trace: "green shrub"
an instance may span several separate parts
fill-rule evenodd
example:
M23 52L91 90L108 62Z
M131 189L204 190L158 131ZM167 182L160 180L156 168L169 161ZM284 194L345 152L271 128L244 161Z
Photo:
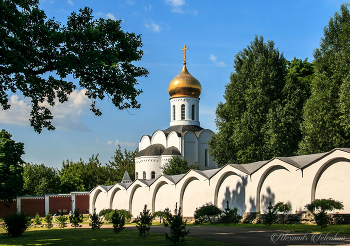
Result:
M129 223L131 221L132 215L129 211L121 209L122 210L117 210L118 212L124 216L126 222ZM112 220L113 215L115 210L112 210L108 213L104 213L104 220L107 222L111 222Z
M226 225L230 225L228 224L233 223L235 224L239 222L239 220L243 217L238 214L238 210L235 206L232 210L229 206L229 202L227 200L227 207L222 211L223 213L221 217L221 221Z
M112 218L113 227L113 231L116 233L118 233L124 229L125 222L125 218L123 213L117 210L116 209L113 213Z
M212 224L213 224L212 219L220 215L222 212L219 208L211 203L207 203L195 211L194 216L196 221L196 216L199 224L200 222L200 224L204 222L204 219L206 219Z
M112 213L115 211L112 209L104 209L99 212L99 217L106 216L106 214Z
M164 212L162 211L156 211L158 212L154 212L152 215L152 220L153 220L157 217L161 218L160 219L160 223L162 223L162 217L164 219L166 215L164 210Z
M91 223L89 224L92 228L93 230L98 229L100 229L101 225L102 227L103 222L96 213L96 211L94 211L94 213L89 215Z
M285 214L291 211L291 205L283 203L284 202L278 202L275 206L278 212L282 213L282 223L285 224Z
M175 207L174 215L172 215L169 209L164 210L165 218L164 223L165 227L170 227L170 235L166 234L165 232L166 240L170 239L168 240L172 241L176 246L176 243L185 241L184 237L188 235L190 230L186 230L186 220L184 223L181 213L181 206L177 212L177 202L176 204L176 209Z
M311 203L306 205L305 208L306 208L314 215L317 225L321 226L321 229L327 227L328 224L330 224L330 218L327 214L327 211L332 211L335 209L344 209L344 204L343 206L342 202L336 201L332 199L316 199Z
M264 224L270 225L270 226L277 221L278 217L277 213L278 209L276 206L272 206L271 202L269 202L269 206L266 208L268 209L266 213L265 212L264 220Z
M31 220L29 216L21 212L17 212L10 214L4 218L4 223L5 231L6 229L8 235L12 237L16 237L20 236L23 232L25 232L27 228L31 225Z
M45 220L46 225L45 226L49 229L53 227L52 220L52 215L51 214L47 214L45 217L44 222Z
M39 212L37 212L34 218L34 224L36 229L36 226L42 225L42 219L41 219L39 214L37 213Z
M143 212L140 212L140 216L139 216L135 219L136 225L139 231L139 235L144 237L145 239L146 234L149 235L150 227L152 224L152 215L150 212L150 210L147 210L147 205L145 205L144 208Z
M83 222L83 216L80 212L79 214L79 209L75 209L71 219L72 226L74 226L76 228L80 225L78 224Z
M67 223L68 217L61 215L57 217L56 218L57 222L58 220L59 228L64 228Z

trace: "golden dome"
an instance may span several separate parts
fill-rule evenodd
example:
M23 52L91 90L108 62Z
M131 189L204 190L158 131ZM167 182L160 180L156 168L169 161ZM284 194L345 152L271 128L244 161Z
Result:
M171 98L182 97L194 97L198 98L200 96L202 88L200 82L189 73L186 67L186 63L184 62L183 68L181 72L173 79L171 81L169 84L168 88L168 92Z

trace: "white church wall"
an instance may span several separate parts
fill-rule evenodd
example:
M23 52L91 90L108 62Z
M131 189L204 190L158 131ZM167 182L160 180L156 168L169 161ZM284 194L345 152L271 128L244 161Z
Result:
M177 133L174 131L170 132L167 138L167 143L166 148L173 146L179 149L180 152L181 148L181 137L178 137Z
M91 194L90 195L90 208L92 208L92 212L95 210L97 214L102 210L104 209L108 209L109 207L109 203L106 201L108 200L107 193L105 190L98 187L99 188L95 188L94 192Z
M183 152L184 156L185 159L191 164L192 164L198 161L198 147L195 146L198 146L198 140L193 132L186 132L184 138L184 147L185 151Z
M160 180L154 184L152 184L153 188L152 190L151 188L152 198L152 210L153 212L160 211L164 211L164 209L168 208L173 212L175 208L175 203L178 202L174 200L175 196L175 187L176 186L172 185L172 182L163 178L164 179Z
M140 182L136 182L130 187L129 194L129 210L132 214L135 219L143 210L145 204L147 204L147 209L150 209L149 192L149 191L148 187Z
M170 99L170 103L171 111L170 109L171 115L171 119L170 126L177 125L200 125L199 120L199 98L183 97L177 97L179 98L174 98ZM185 118L183 121L181 118L181 105L185 105ZM192 120L192 105L195 105L195 120ZM173 106L175 106L175 121L173 118Z
M166 146L166 137L163 131L159 130L157 130L157 131L153 133L151 141L151 145L156 144L162 144L165 148Z
M198 140L199 143L198 148L198 160L199 166L203 169L209 169L216 168L217 166L215 162L211 159L209 155L209 151L207 151L207 157L208 165L206 168L205 163L205 150L208 149L208 145L207 142L209 141L210 137L213 133L213 132L207 129L204 129L200 134Z
M151 179L151 172L154 171L156 176L156 177L161 175L160 169L161 163L161 157L159 156L142 156L141 159L140 163L136 166L135 164L135 172L139 173L138 174L138 179L144 179L143 175L143 171L144 172L146 173L146 177L145 179Z
M344 210L337 210L333 212L350 213L350 193L348 189L350 186L350 181L349 177L350 171L350 161L340 160L331 163L325 169L322 173L317 182L315 193L315 199L322 199L327 198L325 199L331 198L335 200L343 202Z
M108 192L109 194L108 198L109 197L111 205L110 209L121 209L128 210L127 197L127 190L122 187L114 187Z
M177 189L181 192L179 193L180 197L180 204L183 209L183 217L193 217L195 210L208 202L213 202L213 198L212 191L209 187L209 180L205 177L199 174L192 170L184 177L182 179L177 185Z
M144 135L141 139L139 143L139 151L140 151L148 147L149 146L150 146L151 141L149 136L148 135Z

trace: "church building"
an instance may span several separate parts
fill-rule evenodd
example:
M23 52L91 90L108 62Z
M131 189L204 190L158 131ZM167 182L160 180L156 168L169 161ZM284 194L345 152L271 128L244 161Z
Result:
M135 161L135 179L154 179L162 174L162 167L168 165L169 161L173 156L177 155L181 158L185 158L191 164L196 162L202 170L212 169L217 167L215 163L210 159L207 147L207 143L210 137L213 133L211 130L200 127L199 114L199 99L202 89L200 82L188 72L185 59L186 59L185 52L188 48L184 45L184 59L182 71L176 77L170 81L168 88L168 92L170 96L170 127L164 130L157 130L151 135L146 135L142 136L139 145L139 152L136 156Z

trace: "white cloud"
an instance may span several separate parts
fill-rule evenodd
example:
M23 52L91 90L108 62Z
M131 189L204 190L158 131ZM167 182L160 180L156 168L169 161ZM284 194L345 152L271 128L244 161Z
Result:
M148 28L149 29L150 29L155 32L160 32L161 28L158 24L155 23L151 20L144 20L144 26Z
M126 4L130 5L134 5L135 2L132 0L127 0L126 3Z
M153 10L152 9L152 7L149 3L147 7L144 7L145 11L145 12Z
M67 0L68 4L72 5L73 7L74 3L71 1L73 0Z
M116 20L116 19L113 14L109 13L105 15L107 16L106 17L112 20Z
M217 66L222 67L226 66L227 65L223 62L216 61L218 60L216 58L212 53L209 58L210 60L214 62Z
M110 140L105 143L108 145L117 145L131 147L136 147L137 145L136 143L124 142L118 141L120 140L110 141Z
M165 0L166 3L170 4L170 5L175 7L182 6L185 2L185 0Z
M177 8L173 8L171 11L171 12L178 13L186 13L180 8L182 7L175 7Z
M52 123L56 128L58 130L66 130L89 131L88 127L82 122L81 117L82 113L89 110L91 102L85 95L86 89L79 90L75 90L70 94L68 102L63 103L59 103L57 99L54 107L52 107L46 102L40 105L49 108L52 113L53 117ZM0 111L0 123L10 124L15 125L30 125L29 118L30 120L31 103L29 98L24 98L20 99L19 95L11 95L10 100L11 108L8 110L4 110Z

